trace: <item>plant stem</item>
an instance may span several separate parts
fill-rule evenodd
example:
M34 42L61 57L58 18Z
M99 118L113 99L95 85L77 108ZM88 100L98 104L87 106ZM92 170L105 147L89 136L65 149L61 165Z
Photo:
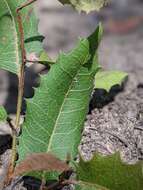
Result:
M22 65L21 68L21 72L20 72L21 74L19 78L18 92L17 107L16 115L15 126L15 130L19 129L20 127L20 117L22 105L22 101L24 88L24 65ZM12 150L11 165L10 173L13 173L15 164L17 150L16 152L17 138L17 136L15 132L13 135Z
M19 73L18 78L18 90L17 107L16 115L15 126L15 130L19 129L20 127L20 118L22 106L22 102L24 90L24 73L26 61L26 53L24 43L24 32L23 28L22 19L20 12L20 10L36 1L37 0L28 0L27 2L22 5L18 8L16 9L17 17L18 26L19 32L20 45L21 53L21 64ZM12 150L12 154L10 164L8 171L8 177L7 181L9 182L11 179L12 175L14 171L16 157L17 151L17 147L16 149L17 143L17 135L15 132L13 135Z
M24 44L24 33L22 23L22 19L20 14L19 9L16 10L17 14L17 19L18 23L20 44L21 52L21 59L22 63L21 64L19 73L18 78L18 90L17 107L16 115L15 126L15 130L19 129L20 127L20 117L21 113L22 103L24 88L24 70L25 66L26 54ZM15 133L13 134L12 149L12 153L11 160L8 173L8 182L11 178L11 174L12 175L14 170L16 157L17 151L16 152L17 140L17 134Z

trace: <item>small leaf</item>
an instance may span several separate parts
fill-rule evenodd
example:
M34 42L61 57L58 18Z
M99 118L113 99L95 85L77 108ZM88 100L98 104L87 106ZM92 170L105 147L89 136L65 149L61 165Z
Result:
M39 61L44 61L51 62L52 61L50 57L48 56L47 52L43 50L43 51L40 52Z
M69 166L64 162L57 158L53 155L49 153L34 153L36 154L32 154L26 157L25 160L24 160L17 165L14 172L14 177L18 176L19 175L23 175L21 174L28 173L34 171L55 171L62 172L66 170L69 170Z
M89 161L85 162L81 157L78 167L77 166L78 179L84 183L98 184L99 185L107 188L111 190L142 190L143 184L142 163L141 161L135 164L129 165L126 164L122 162L119 153L115 153L115 154L108 156L102 156L99 154L95 154L93 158Z
M5 121L7 118L7 113L4 107L2 106L0 106L0 121Z
M55 63L48 55L46 51L42 50L44 51L41 51L39 58L39 62L45 65L50 66Z
M93 10L99 11L102 7L108 3L108 0L58 0L63 4L71 4L74 8L78 10L79 12L84 11L87 13L89 13L91 11L95 11Z
M124 72L118 71L100 71L96 74L95 79L95 89L104 89L109 92L112 86L117 85L121 85L123 81L124 81L128 74Z

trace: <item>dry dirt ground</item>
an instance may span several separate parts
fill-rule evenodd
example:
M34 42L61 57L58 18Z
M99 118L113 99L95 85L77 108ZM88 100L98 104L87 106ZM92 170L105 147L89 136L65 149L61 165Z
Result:
M127 36L106 36L103 40L100 51L100 57L103 64L104 68L111 69L123 70L129 73L128 81L124 85L123 90L116 95L113 102L109 103L103 107L99 103L95 101L96 107L102 107L98 109L96 108L93 110L91 114L87 116L87 120L85 124L86 127L83 133L83 137L81 145L81 149L83 153L87 158L91 156L93 152L98 151L102 153L109 154L114 152L120 150L123 160L131 163L143 158L143 89L143 85L142 77L143 71L142 56L141 49L143 48L142 44L140 40L142 35L142 30L139 34L131 34ZM106 94L102 96L98 97L98 93L94 98L104 103L108 102L108 97ZM111 89L109 96L111 100L110 95L114 92L114 88L113 91Z
M142 41L143 35L143 28L139 27L136 31L133 31L125 35L115 35L111 34L105 35L102 41L99 52L101 65L106 69L115 70L122 70L129 73L128 79L121 88L115 87L111 89L110 93L100 90L94 92L90 105L90 114L88 114L85 123L82 140L79 148L86 160L92 157L93 153L97 151L105 155L110 154L116 151L120 151L123 162L133 163L143 159L143 78L142 80L143 72L143 45ZM79 16L72 11L68 12L68 18L64 19L67 12L53 7L53 12L48 13L50 20L44 20L42 24L49 26L43 30L47 35L44 45L49 51L51 56L56 56L58 49L70 49L74 44L78 35L86 35L91 31L92 31L96 22L93 15L87 16ZM2 181L2 175L7 165L7 159L10 152L5 150L10 148L11 139L8 130L5 125L1 125L0 131L0 135L8 135L6 136L0 136L0 157L1 161L0 178L0 184ZM20 182L13 190L26 190ZM7 89L6 85L0 90L3 91L3 97L6 97L7 91L2 89ZM5 188L5 190L12 190L12 186ZM60 14L60 18L56 15L54 14ZM8 80L6 76L4 81ZM76 31L72 29L76 27ZM3 75L5 76L8 74L4 73Z

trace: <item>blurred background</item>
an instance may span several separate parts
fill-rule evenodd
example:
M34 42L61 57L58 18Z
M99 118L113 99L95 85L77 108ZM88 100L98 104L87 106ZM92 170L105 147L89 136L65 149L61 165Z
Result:
M137 83L142 83L143 67L143 0L113 0L100 12L93 12L88 15L83 13L80 15L74 10L69 6L64 7L56 0L39 0L37 3L37 13L39 20L39 31L42 35L46 36L43 44L44 48L48 53L51 58L55 58L60 50L69 51L75 44L79 36L87 36L94 31L99 21L102 21L104 28L104 36L100 47L99 54L100 63L105 69L126 71L130 74L132 74L136 76ZM16 109L17 83L17 79L15 76L4 71L0 71L0 104L5 106L9 113L15 113ZM26 69L25 86L25 97L29 97L33 96L33 91L32 87L38 85L38 81L37 66L34 65Z

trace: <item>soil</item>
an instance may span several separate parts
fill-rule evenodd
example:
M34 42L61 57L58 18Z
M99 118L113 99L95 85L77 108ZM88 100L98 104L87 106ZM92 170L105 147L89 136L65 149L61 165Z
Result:
M142 61L143 57L141 53L143 46L140 41L143 31L141 30L136 33L120 36L106 36L102 42L100 52L102 56L100 55L101 61L106 69L121 70L127 71L129 74L128 79L124 85L122 91L116 91L116 88L111 90L108 95L103 91L95 92L94 97L92 101L92 109L95 105L96 108L92 110L91 114L87 115L87 120L85 123L85 130L84 130L80 148L85 158L88 159L97 151L106 155L117 151L121 151L121 156L124 162L133 163L143 158L143 81L142 83L143 66ZM114 96L115 96L114 101L112 101Z
M121 152L121 157L124 162L130 163L134 163L139 160L143 160L143 82L142 78L143 72L143 53L142 55L143 45L142 41L143 33L143 29L140 28L132 32L125 35L115 35L109 34L104 36L100 49L100 60L101 64L105 69L120 70L128 72L129 74L127 81L123 85L122 87L116 86L111 89L109 93L108 93L103 90L95 90L92 96L89 109L89 113L85 122L85 127L82 138L81 143L79 148L81 152L85 159L90 159L94 152L99 152L104 155L112 154L117 151ZM2 133L0 128L0 189L2 189L1 186L6 170L8 163L8 159L10 154L11 140L10 132L8 128L3 124L1 128L6 129ZM40 182L32 178L28 178L22 179L18 178L8 187L2 190L35 190L39 188ZM51 54L55 54L52 50L51 46ZM67 50L69 46L67 43ZM33 187L29 185L32 183Z
M105 155L111 154L117 151L120 151L123 162L134 163L139 160L143 159L143 98L143 87L136 82L135 75L132 74L129 78L128 82L126 84L124 91L119 93L115 98L113 102L111 102L102 108L95 108L92 113L87 116L87 120L85 123L85 129L83 133L83 137L81 143L80 148L83 155L86 159L90 159L94 152L99 152Z

